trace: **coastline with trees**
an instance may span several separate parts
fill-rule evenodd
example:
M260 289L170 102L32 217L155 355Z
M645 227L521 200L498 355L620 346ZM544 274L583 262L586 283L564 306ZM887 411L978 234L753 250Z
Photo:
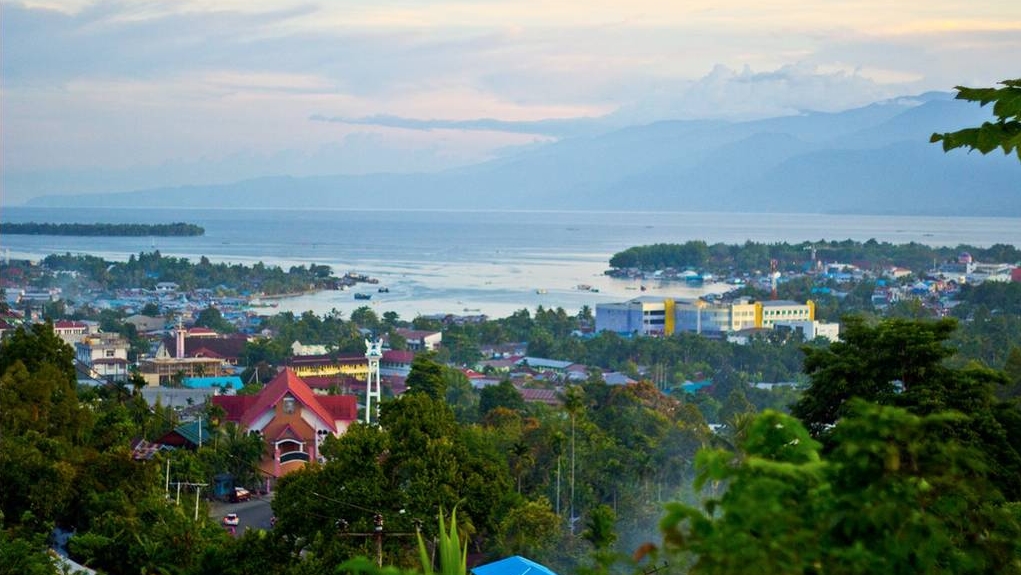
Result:
M44 235L98 237L142 237L146 236L165 237L200 236L204 235L205 229L198 225L180 222L165 224L145 224L83 223L45 223L29 222L27 223L6 223L0 224L0 234L21 235Z

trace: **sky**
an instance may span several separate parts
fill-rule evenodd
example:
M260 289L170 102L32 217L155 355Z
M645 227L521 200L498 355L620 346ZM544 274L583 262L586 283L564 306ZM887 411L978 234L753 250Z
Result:
M929 91L952 91L954 86L994 86L997 81L1017 77L1021 51L1021 2L1014 0L716 0L548 0L350 1L154 0L150 1L0 0L0 203L15 206L37 195L122 191L175 185L229 182L262 176L434 171L485 161L564 138L662 120L708 118L741 120L818 111L838 111Z

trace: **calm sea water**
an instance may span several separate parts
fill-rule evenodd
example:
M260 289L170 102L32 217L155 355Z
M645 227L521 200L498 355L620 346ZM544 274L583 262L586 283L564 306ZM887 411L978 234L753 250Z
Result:
M165 255L197 259L203 255L214 261L253 263L259 261L286 267L311 263L330 265L338 274L353 271L377 277L390 293L374 293L368 303L380 313L394 310L403 318L436 313L484 313L498 318L523 308L560 306L573 313L582 306L636 297L638 284L603 276L611 255L630 246L696 240L725 243L870 239L900 243L913 241L935 246L1021 244L1021 218L984 218L644 212L461 211L229 210L178 209L172 210L111 209L101 210L5 207L0 215L3 222L160 223L185 221L205 227L205 236L189 238L83 238L52 236L1 236L0 247L8 257L38 259L51 253L88 253L115 260L158 248ZM346 313L364 304L349 292L326 292L281 300L278 310L327 312L333 309ZM721 285L709 285L700 290L648 283L649 293L682 297L726 289ZM599 292L578 290L577 285L590 285Z

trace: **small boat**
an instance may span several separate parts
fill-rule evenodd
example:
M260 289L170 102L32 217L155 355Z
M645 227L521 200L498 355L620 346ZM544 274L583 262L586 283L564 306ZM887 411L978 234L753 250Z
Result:
M378 293L389 293L389 289L386 287L381 287L377 289Z
M548 292L548 290L539 288L541 289L535 289L536 294L540 294L540 295L549 293Z
M355 293L354 295L354 299L359 300L367 300L371 299L372 295L371 294L363 293Z

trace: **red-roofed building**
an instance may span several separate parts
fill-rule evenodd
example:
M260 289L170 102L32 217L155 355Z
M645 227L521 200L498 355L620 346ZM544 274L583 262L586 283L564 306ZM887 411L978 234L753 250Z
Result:
M556 390L548 389L524 388L517 388L525 402L534 403L542 403L553 406L559 406L563 403L561 398Z
M16 329L15 326L0 318L0 339L2 339L7 333L12 332Z
M307 462L320 460L319 448L326 435L341 436L358 417L357 398L349 395L318 395L290 369L284 369L255 396L214 396L211 401L225 410L227 420L239 424L246 432L260 435L266 443L266 451L259 465L264 474L272 480L304 466Z
M68 344L73 346L85 336L90 333L89 325L83 322L67 320L60 320L53 323L53 327L55 334Z
M244 353L247 336L243 334L220 335L213 331L206 328L199 327L190 329L180 342L175 341L175 336L168 336L164 338L160 346L167 357L178 359L189 358L215 358L231 365L238 365L240 360ZM182 343L183 355L178 354L178 343ZM161 350L157 350L156 355L160 355Z
M410 374L411 366L415 356L415 352L411 351L395 350L387 350L383 352L380 363L380 373L385 376L397 376L406 377Z

